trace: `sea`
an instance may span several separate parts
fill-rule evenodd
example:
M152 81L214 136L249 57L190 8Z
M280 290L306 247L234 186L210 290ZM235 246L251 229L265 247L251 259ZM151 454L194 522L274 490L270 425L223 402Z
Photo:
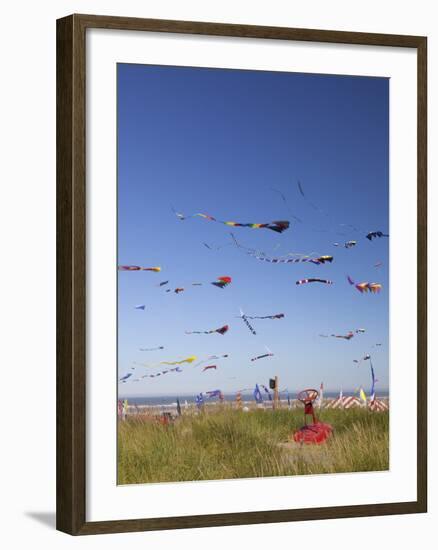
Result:
M196 396L192 394L181 394L179 395L167 395L145 396L134 396L124 395L119 396L120 401L121 400L127 399L130 405L145 406L175 406L178 398L182 406L185 401L189 403L195 403ZM324 391L323 395L324 399L332 399L339 396L339 391ZM242 401L249 401L254 400L252 392L242 392ZM233 402L236 400L236 393L232 393L230 394L224 393L224 401ZM389 391L376 391L376 397L381 398L387 398L389 395ZM352 390L343 392L344 397L351 395L359 395ZM287 392L280 392L280 400L287 400ZM298 392L289 392L290 398L291 400L295 400ZM263 394L263 390L261 390L264 401L269 401L268 396ZM210 401L217 401L217 399L213 399ZM204 400L208 402L210 400L206 399Z

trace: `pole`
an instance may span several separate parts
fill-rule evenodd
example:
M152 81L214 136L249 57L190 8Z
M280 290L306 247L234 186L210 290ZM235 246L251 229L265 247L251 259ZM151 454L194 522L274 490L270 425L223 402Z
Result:
M278 408L279 402L279 392L278 388L279 388L278 376L275 376L274 398L274 404L273 408L275 409Z

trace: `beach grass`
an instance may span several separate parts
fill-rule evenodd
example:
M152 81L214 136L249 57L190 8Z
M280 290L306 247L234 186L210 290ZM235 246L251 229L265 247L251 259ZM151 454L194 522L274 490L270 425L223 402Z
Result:
M205 412L198 415L184 415L171 424L163 425L149 419L132 417L119 422L118 437L118 484L226 479L300 475L348 472L383 471L389 469L389 412L376 413L365 409L335 410L321 410L321 421L330 423L334 429L332 436L322 445L300 445L291 441L291 434L303 424L303 410L255 410L247 412L225 407L213 412Z

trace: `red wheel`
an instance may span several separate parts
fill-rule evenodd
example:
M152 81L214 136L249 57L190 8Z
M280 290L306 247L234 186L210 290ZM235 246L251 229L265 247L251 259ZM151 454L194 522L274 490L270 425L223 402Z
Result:
M298 400L305 404L312 403L318 398L319 394L318 390L312 389L307 389L300 391L297 397Z

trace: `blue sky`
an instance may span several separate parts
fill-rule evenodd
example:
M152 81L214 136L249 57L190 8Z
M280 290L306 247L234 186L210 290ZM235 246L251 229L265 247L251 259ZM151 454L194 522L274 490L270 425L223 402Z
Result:
M129 371L134 361L152 365L195 355L199 357L227 353L231 356L216 363L219 369L201 373L201 367L186 365L181 372L118 386L122 395L193 394L218 388L227 392L267 383L270 376L279 375L281 388L318 387L322 381L327 389L355 389L362 384L368 393L370 382L369 363L357 367L352 360L371 352L380 390L388 388L388 263L389 239L366 240L367 231L389 229L388 145L389 80L377 78L118 64L118 263L162 267L162 272L118 272L118 323L119 377ZM277 257L294 252L334 255L332 265L293 264L283 265L261 262L231 245L230 227L198 218L179 220L171 209L188 214L204 211L222 220L262 223L280 219L291 220L291 227L281 235L265 229L233 228L233 232L241 244ZM381 295L360 294L345 281L347 273L358 281L375 281L383 284ZM238 317L240 306L247 315L285 314L285 319L252 321L258 336L253 336ZM322 337L318 334L344 334L359 327L367 332L348 341ZM185 335L186 330L212 330L229 323L227 335ZM297 286L294 281L307 277L323 277L334 281L335 285L312 284ZM233 277L233 283L223 290L207 284L223 274ZM138 366L132 379L161 369ZM250 358L264 353L267 345L275 357L250 362ZM332 246L350 239L359 241L353 249ZM324 211L318 213L298 192L299 179L307 199ZM166 347L158 352L140 352L139 347ZM166 293L165 288L186 287L182 294ZM226 247L209 250L204 243ZM146 304L145 311L133 309L137 304ZM201 282L205 285L191 288L191 282ZM284 193L286 204L273 188ZM357 231L339 224L353 224ZM291 213L303 220L295 223ZM167 279L169 286L156 286Z

